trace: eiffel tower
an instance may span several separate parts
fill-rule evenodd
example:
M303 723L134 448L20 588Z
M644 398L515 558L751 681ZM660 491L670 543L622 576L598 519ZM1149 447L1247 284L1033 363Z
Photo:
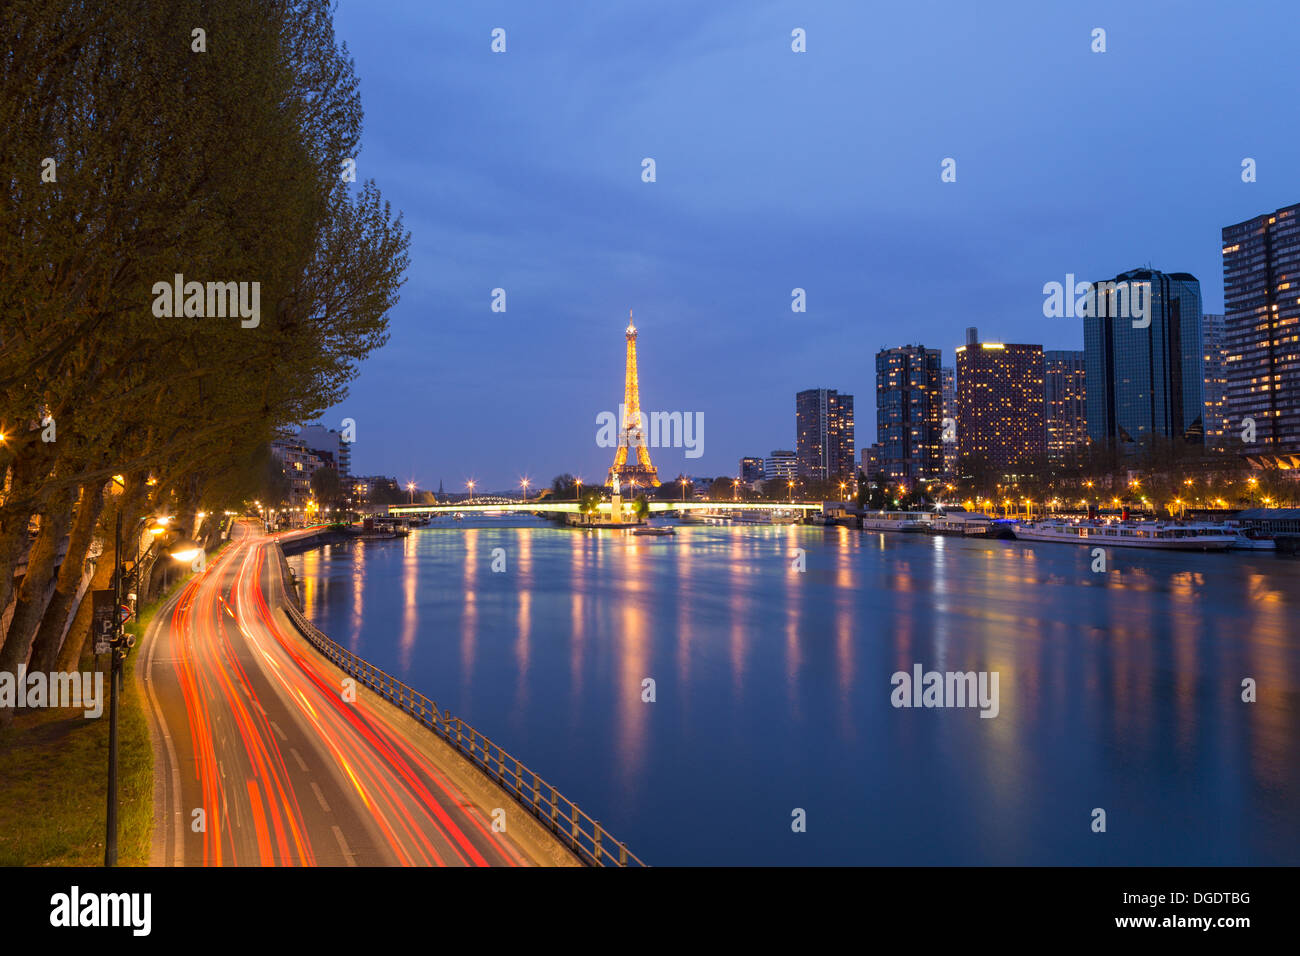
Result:
M612 488L616 475L622 489L632 490L629 486L658 487L661 483L657 475L657 469L652 465L645 442L641 421L636 345L637 330L632 320L632 313L629 309L629 325L625 331L626 351L625 394L621 411L623 416L616 455L607 477L606 486ZM635 459L633 463L629 463L629 447L635 448Z

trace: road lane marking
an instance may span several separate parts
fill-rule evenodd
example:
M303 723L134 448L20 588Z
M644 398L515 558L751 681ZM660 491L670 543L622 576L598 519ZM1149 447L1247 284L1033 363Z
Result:
M287 741L288 737L274 720L270 720L270 725L277 735L283 741Z
M340 827L335 825L332 829L346 860L347 866L354 867L357 865L354 856L347 843Z
M329 813L331 812L330 808L319 786L315 781L311 781L310 784L324 812Z
M308 766L295 748L290 747L289 752L295 759L299 765L302 771L307 772L308 770Z

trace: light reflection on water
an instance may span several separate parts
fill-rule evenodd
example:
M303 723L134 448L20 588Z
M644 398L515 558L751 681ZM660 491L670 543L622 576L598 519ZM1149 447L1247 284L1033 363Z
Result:
M1093 574L1089 548L790 527L681 527L671 540L471 519L457 526L419 530L406 539L339 546L290 558L302 581L307 613L323 630L469 721L532 766L652 863L1252 864L1300 862L1300 745L1294 732L1300 679L1300 563L1267 555L1191 555L1111 550L1109 574ZM982 720L976 710L893 709L889 675L919 662L928 670L993 670L1000 675L1000 715ZM789 822L796 806L808 810L808 833L791 834ZM1093 807L1107 809L1108 833L1089 831ZM1259 684L1257 704L1239 699L1245 676ZM506 571L491 572L492 548L505 549ZM655 703L641 700L644 679L655 680ZM796 547L805 550L806 572L792 568Z

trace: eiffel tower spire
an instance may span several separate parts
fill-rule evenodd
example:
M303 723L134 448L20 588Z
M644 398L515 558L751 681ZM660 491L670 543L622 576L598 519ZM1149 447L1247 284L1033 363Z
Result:
M658 487L661 483L657 476L657 471L651 462L642 427L640 406L636 343L638 333L633 320L632 310L629 310L629 323L625 331L626 347L625 387L619 441L614 462L610 468L605 485L611 488L616 474L623 485L634 483L642 487ZM629 447L636 449L633 463L629 463Z

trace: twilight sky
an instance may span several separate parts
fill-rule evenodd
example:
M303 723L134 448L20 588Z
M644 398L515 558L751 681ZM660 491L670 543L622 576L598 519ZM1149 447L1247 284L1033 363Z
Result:
M1043 318L1044 282L1106 278L1141 264L1198 276L1206 311L1222 311L1220 227L1297 201L1296 20L1293 0L1223 2L907 2L544 2L341 0L335 25L356 60L366 118L357 177L374 178L412 231L411 264L386 347L366 362L348 400L323 417L334 428L345 415L358 422L352 470L457 490L472 476L481 490L545 483L563 470L602 481L613 451L596 445L596 416L621 402L626 313L636 310L643 409L704 413L703 457L686 459L682 448L650 450L661 476L736 474L738 457L794 447L794 392L820 386L855 394L858 449L875 440L874 355L882 347L917 343L942 349L948 365L969 324L984 338L1082 349L1081 321ZM1241 182L1242 158L1257 160L1258 182ZM941 160L955 158L957 182L940 182ZM506 289L507 312L491 312L491 289ZM791 52L791 30L806 30L807 53ZM807 290L807 312L791 312L793 288ZM507 52L491 53L491 31L505 29ZM1106 29L1106 53L1090 51L1095 27ZM655 159L657 182L642 182L642 158Z

